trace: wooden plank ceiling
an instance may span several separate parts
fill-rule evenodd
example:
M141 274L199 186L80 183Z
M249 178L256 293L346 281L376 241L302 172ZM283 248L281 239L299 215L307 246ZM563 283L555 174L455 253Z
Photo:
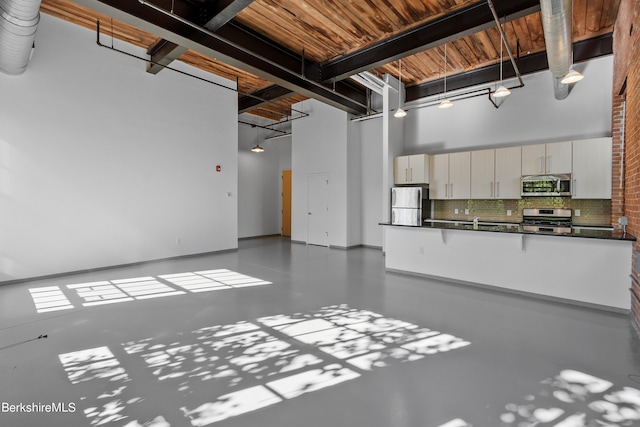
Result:
M479 2L479 0L391 0L375 2L368 0L255 0L235 16L234 21L291 52L297 53L306 60L319 64L325 64L366 48L401 33ZM147 49L158 41L159 37L67 0L42 0L41 11L93 30L100 19L102 33ZM499 62L500 38L497 26L447 43L447 76L476 69ZM588 39L612 32L621 0L574 0L573 33L574 42ZM255 75L193 50L187 50L178 60L212 73L238 82L240 96L270 87L272 83ZM402 58L402 81L409 87L440 79L444 76L444 49L443 44ZM546 50L540 13L536 12L506 23L504 28L508 42L514 54L519 44L521 57ZM277 120L290 115L290 105L307 98L297 93L271 103L258 106L249 112L268 118ZM368 71L381 76L387 73L397 76L399 72L399 61L393 61ZM160 6L165 7L166 1L154 0ZM206 0L191 0L203 4Z

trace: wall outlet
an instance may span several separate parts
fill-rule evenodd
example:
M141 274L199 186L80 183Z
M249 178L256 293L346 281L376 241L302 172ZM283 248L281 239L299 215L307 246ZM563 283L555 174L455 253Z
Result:
M469 213L469 209L465 209L464 213L465 211L465 215L469 215L470 211Z
M457 209L454 209L454 214L458 215L459 213L459 209L455 208Z
M574 215L577 217L579 217L581 214L581 210L577 209L574 211Z
M506 211L506 215L508 216L512 216L512 209L511 211L510 209Z

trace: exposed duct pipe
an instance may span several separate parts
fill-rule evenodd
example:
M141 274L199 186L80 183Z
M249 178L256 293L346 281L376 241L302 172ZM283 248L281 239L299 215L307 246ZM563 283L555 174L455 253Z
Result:
M21 74L25 71L30 59L31 53L35 38L36 29L40 18L39 11L41 0L0 0L0 71L12 75L17 75Z
M565 99L568 95L569 91L569 85L561 83L561 79L569 72L573 61L572 42L572 0L541 0L541 14L546 46L549 69L552 73L554 93L555 98L559 100Z

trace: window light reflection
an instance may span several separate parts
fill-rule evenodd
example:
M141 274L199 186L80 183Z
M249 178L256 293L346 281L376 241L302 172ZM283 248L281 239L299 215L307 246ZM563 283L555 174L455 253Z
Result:
M29 289L30 294L36 308L37 313L42 313L61 310L70 309L74 307L63 293L59 286L51 286L49 287L35 288Z
M142 361L148 370L136 371L137 379L147 374L162 384L163 396L172 395L170 402L179 402L172 410L181 412L193 426L205 426L358 378L368 371L394 363L418 360L428 355L470 345L462 339L368 311L353 309L346 305L334 305L313 312L263 317L251 322L242 321L231 324L203 327L187 333L130 341L122 344L128 363L135 365ZM72 384L81 387L98 382L101 390L109 390L96 397L82 399L87 405L85 414L93 427L115 422L126 427L142 427L138 420L129 420L129 413L144 414L144 408L167 407L167 402L153 402L153 391L149 389L147 398L129 397L128 382L132 380L108 347L99 347L59 355L60 360ZM164 417L157 417L143 426L167 427ZM92 284L90 292L105 284ZM466 425L451 424L445 427L462 427ZM141 284L142 280L125 282ZM111 290L105 287L97 291Z
M640 390L630 387L615 389L612 382L581 371L566 369L554 377L542 381L543 389L536 395L529 395L524 398L525 402L520 404L510 403L505 406L506 411L501 415L500 419L504 425L522 426L533 426L541 424L551 423L555 426L616 426L620 427L635 426L640 423Z
M265 285L273 283L225 269L163 275L156 277L144 277L65 285L66 289L74 292L82 301L82 306L87 307L171 296L184 295L188 292L193 293ZM34 303L37 313L42 313L59 310L72 309L74 306L59 286L44 287L28 289Z

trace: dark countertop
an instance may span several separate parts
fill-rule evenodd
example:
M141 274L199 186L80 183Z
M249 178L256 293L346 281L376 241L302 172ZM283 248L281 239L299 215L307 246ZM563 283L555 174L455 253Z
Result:
M589 238L609 240L636 241L636 237L628 233L624 233L620 230L616 229L605 229L602 227L596 227L578 226L574 227L571 233L561 234L546 232L538 232L524 231L521 225L516 223L499 223L495 222L487 223L479 222L476 229L471 222L462 221L428 220L422 226L416 227L397 225L393 225L389 223L380 223L380 225L399 227L422 229L426 228L433 229L443 229L464 230L486 232L491 232L538 235L544 235L558 237Z

